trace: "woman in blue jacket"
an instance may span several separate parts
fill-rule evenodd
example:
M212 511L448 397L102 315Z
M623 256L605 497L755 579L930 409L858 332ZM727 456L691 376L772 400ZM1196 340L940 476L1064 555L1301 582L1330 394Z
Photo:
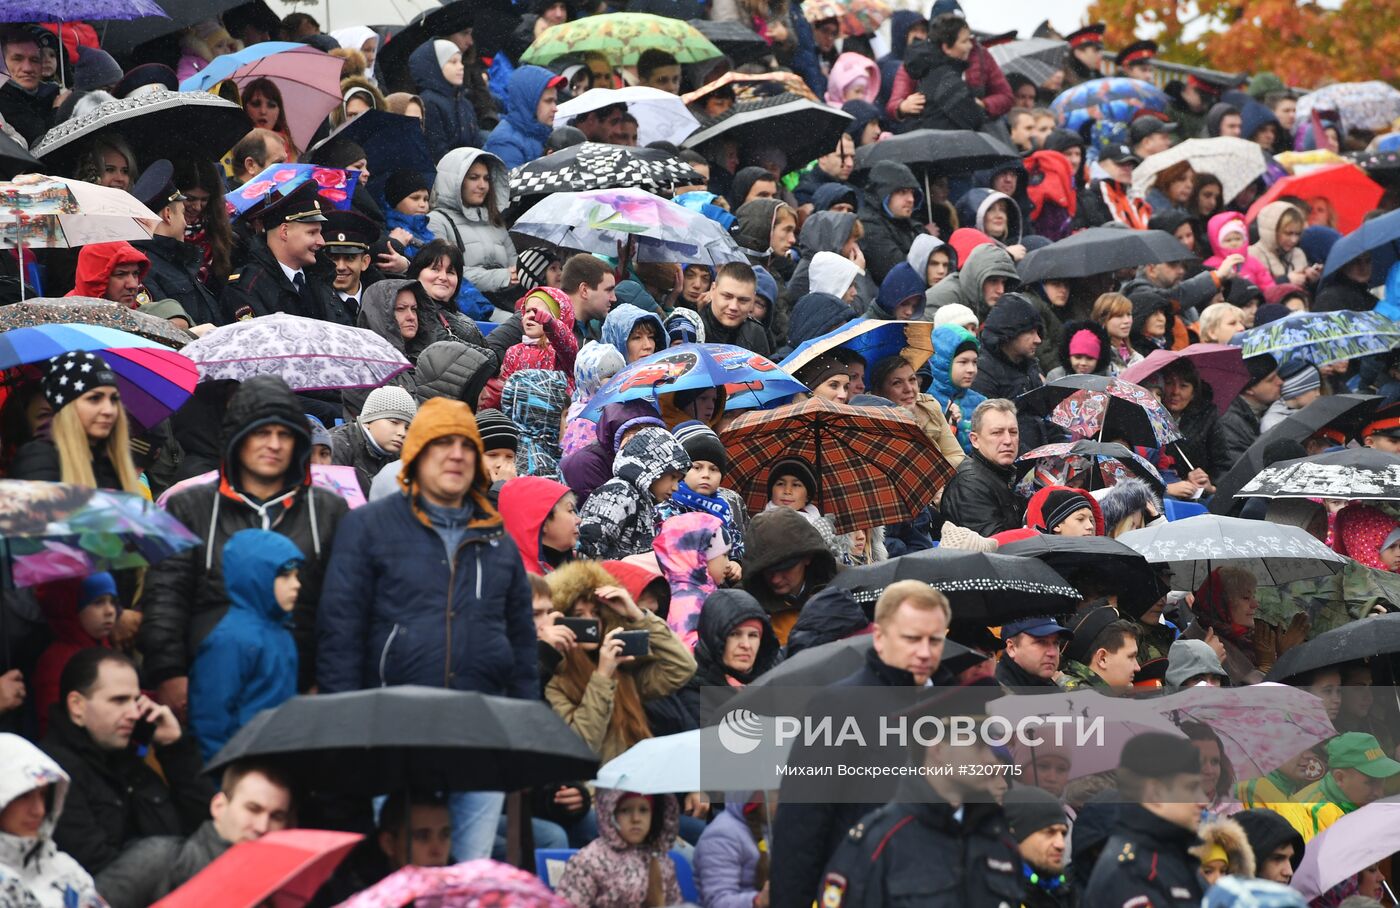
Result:
M508 168L514 168L542 156L545 141L553 130L554 113L557 102L557 89L566 82L564 78L542 67L527 65L519 68L510 77L505 117L491 133L484 150L498 156Z

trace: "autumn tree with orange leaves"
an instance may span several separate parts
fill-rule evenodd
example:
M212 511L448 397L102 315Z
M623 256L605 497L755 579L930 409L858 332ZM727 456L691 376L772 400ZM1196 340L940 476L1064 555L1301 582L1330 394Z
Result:
M1290 85L1315 86L1331 81L1355 81L1381 79L1400 84L1400 3L1395 0L1344 0L1336 11L1296 0L1197 0L1194 17L1185 17L1190 8L1173 0L1095 0L1088 10L1089 20L1107 22L1106 46L1119 48L1141 36L1151 36L1161 44L1163 59L1231 72L1271 70Z

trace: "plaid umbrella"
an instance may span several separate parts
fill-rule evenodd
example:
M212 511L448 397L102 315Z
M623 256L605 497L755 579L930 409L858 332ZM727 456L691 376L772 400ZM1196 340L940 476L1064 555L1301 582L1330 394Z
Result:
M988 49L1005 74L1019 73L1039 85L1045 83L1061 69L1068 46L1064 41L1042 38L1032 38L999 44Z
M784 457L799 456L814 466L819 486L817 497L821 511L833 513L838 533L905 522L933 501L936 492L952 477L953 469L909 414L898 410L852 407L814 398L804 402L740 415L722 435L731 459L729 475L752 510L762 510L767 504L767 482L770 465Z
M1091 374L1067 376L1021 395L1017 400L1017 407L1067 429L1075 438L1096 438L1100 440L1125 441L1129 444L1160 448L1182 437L1173 418L1151 392L1140 386L1126 381Z
M677 184L698 184L704 182L696 171L664 150L641 147L636 148L587 142L528 162L513 169L510 174L511 202L526 196L544 195L556 192L574 192L623 187L635 187L651 191L665 189Z
M1400 343L1400 325L1377 313L1341 310L1330 312L1302 312L1241 332L1242 356L1249 357L1269 353L1282 360L1293 356L1316 364L1337 362L1389 351Z

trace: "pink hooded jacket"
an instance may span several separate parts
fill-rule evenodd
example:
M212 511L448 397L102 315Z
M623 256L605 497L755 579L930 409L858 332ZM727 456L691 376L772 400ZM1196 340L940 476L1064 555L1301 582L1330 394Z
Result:
M833 65L828 77L828 84L825 99L828 104L838 109L849 99L844 97L846 90L858 80L865 79L865 89L861 99L872 104L876 102L881 85L880 71L876 63L864 55L852 52L846 52L841 54Z
M1275 280L1263 263L1247 252L1249 241L1248 229L1243 215L1237 212L1228 211L1216 214L1210 218L1207 228L1208 238L1214 254L1204 262L1206 268L1215 268L1230 254L1240 254L1244 256L1244 261L1239 269L1239 273L1264 291L1275 285ZM1244 230L1245 244L1235 249L1227 250L1222 247L1219 239L1222 229L1232 221L1239 221Z

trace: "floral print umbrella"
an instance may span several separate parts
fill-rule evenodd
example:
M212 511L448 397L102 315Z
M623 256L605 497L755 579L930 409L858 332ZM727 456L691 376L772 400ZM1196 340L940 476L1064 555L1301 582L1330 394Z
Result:
M486 859L480 859L446 867L404 867L343 903L339 908L396 908L411 904L440 906L444 908L470 908L489 905L495 908L570 908L569 903L551 892L545 884L534 875L506 864Z
M1302 312L1241 332L1242 352L1246 358L1270 352L1281 361L1291 356L1317 364L1337 362L1389 351L1400 343L1400 324L1374 312L1343 311L1329 312Z
M1130 449L1120 444L1080 440L1044 445L1021 455L1017 462L1024 464L1032 463L1033 469L1027 473L1020 485L1027 497L1041 486L1080 484L1087 474L1088 489L1107 488L1126 478L1136 478L1147 482L1159 495L1164 493L1165 481L1153 465Z
M1314 110L1321 112L1334 111L1340 116L1343 129L1349 131L1356 129L1379 131L1388 130L1393 120L1400 116L1400 90L1385 82L1377 81L1338 83L1326 86L1302 96L1297 102L1297 115L1300 123L1309 119Z
M1050 107L1065 128L1077 131L1082 124L1089 120L1109 120L1127 124L1138 110L1166 111L1171 100L1164 92L1149 82L1125 77L1109 77L1089 80L1065 91L1055 98Z
M521 57L523 63L546 65L559 57L592 51L605 54L615 66L631 66L636 64L641 53L652 48L672 54L682 65L721 57L722 53L693 26L683 20L642 13L611 13L591 16L549 27L534 41Z
M1180 726L1183 722L1195 722L1210 727L1219 738L1237 778L1251 778L1265 775L1282 766L1303 751L1338 734L1321 699L1305 690L1274 682L1234 688L1198 687L1186 689L1179 693L1146 701L1152 711Z
M94 325L128 333L178 349L195 339L194 335L173 325L170 321L102 299L69 296L60 298L32 298L0 308L0 331L46 324L67 323Z
M1114 441L1136 446L1160 448L1182 437L1175 421L1152 392L1131 382L1095 375L1072 375L1055 381L1021 395L1017 400L1018 408L1040 416L1065 429L1075 438Z
M179 522L139 495L51 482L0 480L0 573L9 574L3 587L25 587L56 580L83 577L93 573L146 566L199 543L199 539Z
M216 328L181 351L198 365L201 381L218 380L244 381L258 374L277 374L295 391L377 387L412 367L406 357L373 331L280 313L247 320Z

